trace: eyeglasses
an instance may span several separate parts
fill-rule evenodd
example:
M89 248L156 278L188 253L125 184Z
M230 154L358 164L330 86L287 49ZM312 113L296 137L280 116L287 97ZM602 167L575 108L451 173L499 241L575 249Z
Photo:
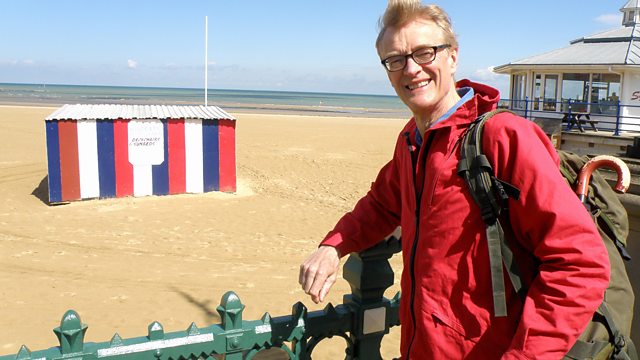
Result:
M425 47L417 50L412 53L404 55L399 55L391 56L381 61L382 65L384 65L388 72L393 72L403 70L406 66L408 57L411 57L416 63L421 65L430 63L434 61L436 57L437 51L450 47L450 44L444 44L436 46L429 47Z

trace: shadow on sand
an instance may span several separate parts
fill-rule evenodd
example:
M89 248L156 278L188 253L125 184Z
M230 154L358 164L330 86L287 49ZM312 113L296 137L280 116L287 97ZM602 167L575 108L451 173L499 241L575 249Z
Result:
M46 175L41 181L36 188L32 191L31 195L32 195L37 198L45 204L48 205L52 205L49 203L48 184L48 175Z
M204 315L208 324L218 323L222 320L219 315L215 310L218 304L213 304L212 300L201 301L195 298L191 295L175 287L170 287L170 289L178 294L185 300L189 303L196 306Z

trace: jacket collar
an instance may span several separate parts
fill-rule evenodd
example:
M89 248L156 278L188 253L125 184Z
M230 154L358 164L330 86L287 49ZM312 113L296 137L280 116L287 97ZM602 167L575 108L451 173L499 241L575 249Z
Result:
M453 114L462 106L468 101L470 101L474 96L474 89L471 87L458 87L456 90L460 98L457 103L453 106L444 114L433 123L430 127L434 127L438 123L447 119ZM419 148L422 144L423 139L417 128L414 131L415 138L415 142Z
M446 117L440 120L429 128L429 130L460 125L467 125L476 119L479 115L495 109L499 100L500 95L498 90L486 85L474 82L464 79L456 83L456 89L466 88L465 87L473 89L473 96L456 109ZM417 132L417 128L415 124L415 119L412 117L403 130L404 133L413 134L410 138L411 143L417 146L421 143L422 137Z
M464 79L456 83L456 88L458 89L466 87L472 88L474 92L473 98L467 101L455 111L447 118L440 121L432 126L430 129L434 129L451 126L467 124L476 119L479 115L495 109L499 100L499 91L489 86Z

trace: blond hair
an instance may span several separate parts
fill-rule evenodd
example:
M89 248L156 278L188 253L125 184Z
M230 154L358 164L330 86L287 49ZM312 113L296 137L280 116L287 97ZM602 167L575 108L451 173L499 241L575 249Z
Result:
M378 50L381 41L387 29L391 27L400 27L412 21L419 19L431 21L437 25L443 32L445 42L453 48L458 48L458 42L451 23L450 17L443 9L436 5L422 5L420 0L389 0L387 8L379 21L379 26L380 30L376 43L376 47Z

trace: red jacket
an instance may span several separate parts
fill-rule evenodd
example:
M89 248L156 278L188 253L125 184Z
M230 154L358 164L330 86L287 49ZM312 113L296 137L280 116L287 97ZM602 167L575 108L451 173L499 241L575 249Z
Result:
M427 129L414 169L411 151L416 146L414 138L415 122L411 119L398 137L392 160L383 167L367 195L358 202L352 212L345 214L322 244L336 246L342 255L368 248L401 225L404 269L401 280L401 351L403 359L560 359L568 351L589 321L602 299L609 280L609 263L606 249L590 216L558 171L559 159L548 138L534 123L509 113L501 113L486 123L483 139L483 148L498 178L514 185L521 190L520 200L509 200L510 224L523 251L515 257L529 271L529 290L524 304L514 292L506 277L508 317L493 317L493 302L488 251L484 222L463 180L456 172L460 152L458 141L471 121L480 114L495 109L499 96L498 90L464 80L456 85L474 88L474 96L448 118ZM525 261L535 259L539 265L536 273L532 264ZM426 143L432 137L428 152Z

